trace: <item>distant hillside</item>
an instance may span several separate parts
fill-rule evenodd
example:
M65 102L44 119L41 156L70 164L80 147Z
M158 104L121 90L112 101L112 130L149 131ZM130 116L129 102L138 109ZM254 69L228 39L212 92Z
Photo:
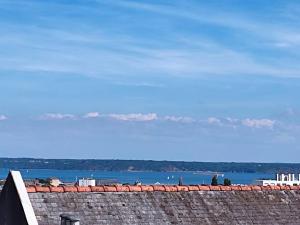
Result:
M226 172L262 172L266 173L285 172L300 172L300 163L295 164L281 163L251 163L217 162L194 162L172 161L163 161L141 160L94 160L90 159L86 160L64 159L46 159L24 158L0 158L0 168L19 169L51 169L70 170L74 169L79 170L91 170L114 171L203 171Z

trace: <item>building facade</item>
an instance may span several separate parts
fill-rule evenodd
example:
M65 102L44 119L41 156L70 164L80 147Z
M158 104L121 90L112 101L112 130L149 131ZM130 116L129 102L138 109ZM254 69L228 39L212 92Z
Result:
M284 185L288 185L293 186L300 185L300 174L294 175L296 174L276 174L276 180L259 180L258 183L260 185L266 186L269 185L280 185L278 186Z

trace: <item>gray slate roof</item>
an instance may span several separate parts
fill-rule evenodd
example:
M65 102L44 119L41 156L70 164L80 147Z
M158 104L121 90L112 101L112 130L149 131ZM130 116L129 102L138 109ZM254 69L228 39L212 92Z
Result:
M80 225L130 225L169 225L174 224L191 225L228 224L226 225L245 224L274 225L280 224L291 225L300 224L300 191L290 191L204 191L182 192L86 192L42 193L38 192L34 193L29 193L29 197L33 206L39 225L51 225L60 224L59 215L63 213L72 214L80 219Z

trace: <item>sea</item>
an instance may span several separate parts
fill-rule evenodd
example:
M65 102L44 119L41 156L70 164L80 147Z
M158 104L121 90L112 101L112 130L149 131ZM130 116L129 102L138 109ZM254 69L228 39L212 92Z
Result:
M125 184L133 184L136 182L140 182L143 184L178 184L180 179L184 184L210 184L213 176L216 175L218 176L218 182L222 183L225 178L231 179L232 184L255 184L257 180L264 179L274 179L275 174L263 173L234 173L226 172L224 173L220 172L216 173L212 172L141 172L132 171L118 172L92 170L66 170L44 169L21 169L20 171L24 180L29 180L37 178L43 178L41 179L52 178L58 178L62 181L67 182L75 182L79 179L84 178L93 178L104 182L107 181L111 181L120 183ZM0 179L5 179L10 169L0 168Z

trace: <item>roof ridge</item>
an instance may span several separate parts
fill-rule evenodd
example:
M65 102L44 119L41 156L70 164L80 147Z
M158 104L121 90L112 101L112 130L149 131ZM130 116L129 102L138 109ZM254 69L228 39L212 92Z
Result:
M276 190L300 190L300 185L294 186L287 185L285 186L280 186L270 185L266 186L256 185L234 185L228 186L220 185L216 186L208 185L151 185L110 185L90 186L86 187L80 186L62 186L58 187L48 186L40 186L34 185L36 186L27 186L27 193L44 192L55 192L59 193L70 192L153 192L157 191L164 192L177 192L200 191L253 191Z

